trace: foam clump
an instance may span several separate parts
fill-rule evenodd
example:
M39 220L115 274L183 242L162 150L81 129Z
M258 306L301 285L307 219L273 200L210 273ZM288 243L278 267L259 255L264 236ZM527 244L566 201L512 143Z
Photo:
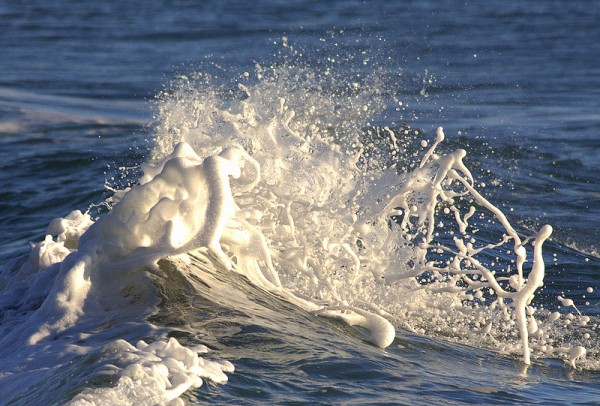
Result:
M224 372L234 372L234 366L227 361L212 361L204 359L191 349L183 346L173 337L166 341L158 341L148 344L144 341L140 341L134 346L123 340L118 340L109 344L104 348L103 352L110 362L104 365L101 374L119 377L115 386L107 388L89 388L77 395L69 404L77 406L107 404L163 404L178 405L184 403L179 397L186 391L200 387L203 383L203 379L208 379L216 383L225 383L228 379Z
M88 214L84 214L76 209L64 218L54 219L48 227L44 240L37 243L31 243L31 250L28 256L19 258L6 265L4 272L0 273L0 309L4 307L19 308L23 310L35 310L47 296L59 271L61 263L76 249L79 238L93 222ZM3 328L7 326L7 317L10 317L10 312L4 312Z
M569 364L574 368L576 368L576 361L581 358L585 357L585 356L587 352L584 346L576 346L572 348L571 348L568 353Z
M91 217L88 213L82 213L78 210L74 210L65 217L52 220L46 231L46 235L55 236L56 242L62 242L67 248L76 249L78 244L79 239L84 232L94 223Z
M0 343L0 355L8 356L20 346L35 348L79 336L84 331L102 330L107 320L137 320L142 326L158 302L148 270L153 268L159 259L197 249L204 250L226 269L231 268L230 260L223 252L219 241L233 213L233 190L244 190L255 181L258 172L252 168L252 161L242 149L235 147L225 148L217 154L202 159L188 146L182 144L156 167L147 166L146 175L139 184L131 188L119 198L110 212L99 217L94 223L87 214L76 211L51 223L45 241L33 245L28 259L15 261L3 275L0 299L3 333ZM221 383L227 380L223 372L232 370L232 365L206 362L172 340L163 345L158 342L146 347L142 342L135 352L122 350L139 360L122 369L124 387L137 391L136 381L148 381L161 391L163 399L174 400L189 388L200 386L202 376ZM72 343L66 346L70 351L79 352L78 345ZM236 185L230 185L230 178L237 179Z
M204 250L228 270L232 266L229 258L223 251L220 243L223 238L238 238L239 233L246 233L247 246L262 240L241 220L232 221L236 209L233 203L233 191L244 191L254 184L259 173L253 161L243 149L234 146L225 148L217 154L201 159L188 144L180 143L172 153L156 166L145 166L146 173L138 185L131 188L114 206L111 211L92 222L88 216L75 211L64 218L54 220L48 228L49 234L41 244L34 244L28 263L15 265L5 284L11 288L6 299L8 307L28 300L23 290L39 296L38 303L29 307L38 308L29 322L11 335L27 335L30 343L37 343L47 337L54 337L77 323L82 315L100 314L110 304L100 305L111 297L118 301L120 287L111 287L111 280L117 278L124 284L144 277L137 269L146 266L153 266L159 259L197 249ZM272 272L265 279L278 283ZM230 178L238 180L235 185L230 185Z
M368 341L381 348L386 348L392 343L395 337L395 328L387 319L375 313L366 311L358 308L338 307L327 308L327 307L315 312L319 316L341 320L351 326L361 326L369 331Z
M61 262L76 248L79 238L93 222L88 214L82 214L79 210L75 210L64 218L55 218L48 227L46 233L44 240L38 243L31 243L31 250L25 262L24 257L18 258L5 266L6 271L0 274L0 289L8 288L12 289L16 283L28 279L33 275L41 273L51 266ZM36 283L30 280L29 284Z
M179 143L172 152L155 166L149 165L144 166L144 175L140 180L140 184L130 189L115 205L109 215L101 217L80 240L80 251L102 250L103 255L117 258L138 259L152 262L169 255L176 255L196 249L205 249L227 268L232 268L229 259L223 252L219 243L235 213L232 194L239 190L244 191L255 184L259 175L255 162L243 149L233 146L225 148L215 155L200 158L187 143ZM230 178L239 180L232 186Z
M11 331L21 320L23 313L27 314L39 308L48 295L53 286L63 260L71 253L70 249L66 248L63 241L56 241L48 234L44 240L38 243L31 243L31 250L29 255L16 260L6 265L5 272L0 273L0 314L2 318L1 328L7 332Z

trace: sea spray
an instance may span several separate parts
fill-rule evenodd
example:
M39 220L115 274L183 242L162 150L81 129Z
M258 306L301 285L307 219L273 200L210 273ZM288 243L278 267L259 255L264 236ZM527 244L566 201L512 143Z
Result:
M197 80L183 79L160 96L156 130L156 146L138 184L113 196L111 211L95 220L77 211L52 222L45 240L32 246L30 257L13 261L2 274L2 344L3 374L14 395L28 378L15 372L29 367L8 360L12 351L31 354L44 347L47 359L76 366L86 354L100 357L98 376L110 376L74 399L83 404L89 399L144 399L154 402L174 401L185 391L201 384L204 377L222 383L233 366L226 362L210 362L157 331L165 329L147 322L160 300L153 277L164 271L156 263L166 257L176 266L187 254L203 258L218 272L239 272L253 284L317 316L338 319L358 328L366 340L382 348L392 345L398 328L512 354L520 353L527 365L534 357L559 356L574 367L589 353L581 340L569 340L558 325L562 319L536 307L532 299L544 280L543 243L552 235L550 225L528 235L513 227L506 216L481 193L466 162L466 150L438 152L446 136L440 127L431 146L420 155L408 145L424 133L390 121L381 111L386 102L378 79L362 76L333 91L309 68L282 67L262 72L254 83L245 82L224 91L201 74ZM569 323L585 326L590 318L570 315ZM111 336L111 343L98 349L89 344L95 340L106 343ZM591 327L585 331L588 338L597 332ZM150 344L139 337L153 337Z
M169 148L184 140L202 154L214 154L233 145L244 149L260 169L260 180L248 192L233 192L235 206L223 232L238 238L220 241L224 252L232 260L233 270L250 275L252 280L271 279L263 288L294 299L316 314L338 318L367 328L378 323L363 321L364 314L414 331L448 337L467 336L467 341L508 352L521 351L525 364L530 362L529 334L539 333L532 303L535 291L543 285L544 267L542 244L551 235L551 226L544 226L538 234L527 237L515 231L504 214L478 191L472 175L464 163L466 150L437 154L436 149L445 137L440 127L434 143L415 165L406 151L403 138L414 131L406 126L374 126L371 122L379 113L382 93L369 85L378 81L363 77L363 82L352 82L346 93L326 94L317 77L300 66L266 71L262 68L257 82L240 84L238 97L229 89L225 97L202 75L194 81L186 77L161 97L155 157L162 157ZM504 268L488 258L511 242L514 256ZM373 328L386 336L373 337L373 330L366 338L380 346L393 340L392 328ZM487 211L491 228L500 234L496 242L487 229L479 244L476 237ZM533 253L533 266L527 276L524 270L529 242ZM512 342L510 331L518 331L520 344Z

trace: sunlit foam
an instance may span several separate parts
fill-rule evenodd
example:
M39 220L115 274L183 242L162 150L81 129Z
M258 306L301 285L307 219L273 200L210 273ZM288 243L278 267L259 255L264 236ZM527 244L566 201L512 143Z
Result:
M575 367L589 353L581 340L569 343L561 332L561 316L535 307L534 295L543 284L545 272L542 247L553 231L548 224L529 235L515 229L502 211L481 193L467 164L466 150L439 152L446 135L439 127L435 139L419 143L428 150L415 154L407 143L418 132L405 125L373 123L385 102L377 80L368 76L329 93L314 72L305 68L284 67L261 71L255 82L239 83L239 93L223 92L201 74L195 81L184 78L160 97L155 147L138 184L113 196L111 211L95 220L77 211L52 222L45 241L34 245L28 262L14 264L2 281L2 304L25 310L26 317L9 313L2 328L10 330L1 343L5 355L24 338L33 347L72 334L81 319L104 319L137 304L147 310L135 314L144 318L158 302L147 273L160 271L155 262L169 256L175 261L192 252L211 261L219 272L238 272L257 286L319 316L341 320L364 331L364 339L384 349L393 343L398 328L521 356L526 365L535 357L557 356ZM120 366L121 376L159 384L159 401L175 400L183 391L198 386L201 376L223 382L223 371L231 371L229 364L216 367L214 376L195 369L199 360L175 343L159 341L155 344L115 342L115 348L136 355L130 365ZM580 314L568 317L569 323L585 326L590 319ZM167 353L172 350L173 357L183 356L185 368L175 368ZM156 355L159 371L148 367L148 360ZM125 293L137 288L134 300ZM561 297L564 306L571 306L570 299Z

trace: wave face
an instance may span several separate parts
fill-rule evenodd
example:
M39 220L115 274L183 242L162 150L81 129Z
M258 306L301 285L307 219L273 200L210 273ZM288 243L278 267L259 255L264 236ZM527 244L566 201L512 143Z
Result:
M205 381L224 383L235 369L230 361L205 359L204 339L219 347L207 320L199 316L198 301L257 316L274 307L285 313L385 349L409 334L465 344L470 348L519 357L526 366L536 359L551 358L567 361L573 368L598 369L597 345L589 339L596 336L597 321L580 313L569 297L559 297L568 313L548 312L534 300L546 277L543 245L553 231L548 224L530 233L512 226L507 216L485 197L486 186L469 171L467 150L444 150L445 135L441 127L434 138L391 119L389 106L399 104L387 91L379 73L342 75L332 71L318 76L313 68L289 63L242 74L229 85L218 85L205 73L180 78L158 97L154 147L137 184L117 192L106 202L112 209L95 220L77 210L50 223L45 240L33 246L30 254L9 263L2 274L0 300L2 312L1 373L5 394L15 402L130 403L137 404L180 403ZM224 337L223 326L212 326L216 336Z

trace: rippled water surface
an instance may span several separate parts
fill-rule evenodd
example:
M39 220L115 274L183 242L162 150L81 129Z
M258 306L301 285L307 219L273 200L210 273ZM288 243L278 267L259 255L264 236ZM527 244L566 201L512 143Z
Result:
M301 2L169 1L145 2L40 1L24 2L7 0L0 5L0 263L6 263L30 251L29 242L41 241L51 220L78 209L96 216L109 211L103 202L116 190L134 184L155 142L155 125L161 104L154 97L185 76L210 75L212 85L237 98L238 84L273 66L299 65L319 79L297 81L298 87L310 82L323 87L322 94L345 94L349 82L377 76L376 88L384 106L370 121L371 127L410 125L432 142L437 126L443 126L447 139L441 150L467 149L466 162L484 186L483 193L506 213L521 233L534 233L545 224L551 224L555 232L546 246L546 285L535 297L543 309L562 311L557 295L569 296L581 312L594 318L600 314L600 180L600 24L600 8L590 1L500 2L438 1L355 1ZM594 404L600 401L600 344L596 329L587 343L591 367L577 370L556 359L537 359L527 368L518 358L471 346L398 328L395 341L385 351L366 342L364 331L307 312L256 287L238 275L213 270L196 279L182 276L176 265L164 261L160 305L149 320L165 328L184 345L206 344L213 359L230 360L236 368L225 385L209 382L181 397L188 403L457 404ZM64 403L86 388L114 384L110 379L87 382L78 378L79 370L91 376L102 360L81 355L49 377L8 404ZM407 152L407 161L425 153L416 140ZM214 286L228 286L228 297L216 296ZM97 348L117 337L99 334ZM288 79L289 93L301 94Z

